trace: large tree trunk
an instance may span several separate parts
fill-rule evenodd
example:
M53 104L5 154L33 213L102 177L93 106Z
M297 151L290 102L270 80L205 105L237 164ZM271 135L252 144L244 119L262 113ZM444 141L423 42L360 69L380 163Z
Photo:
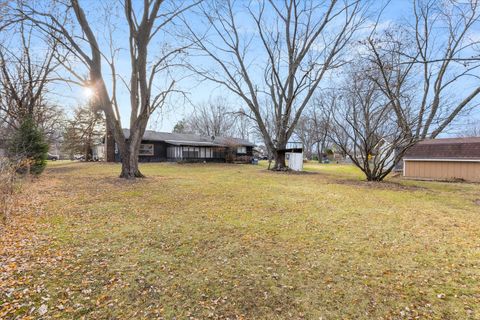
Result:
M135 144L128 141L126 145L125 151L121 154L122 164L122 168L120 178L131 179L139 178L143 178L144 176L140 171L138 165L138 148L135 147Z
M114 129L107 120L106 122L106 126L105 147L105 161L108 162L115 162L115 141L113 131Z
M322 163L323 153L323 142L321 145L320 142L317 142L317 159L319 163Z
M273 166L272 170L280 171L287 170L287 168L285 158L285 151L283 150L275 150L274 153L274 161L275 159L274 168Z

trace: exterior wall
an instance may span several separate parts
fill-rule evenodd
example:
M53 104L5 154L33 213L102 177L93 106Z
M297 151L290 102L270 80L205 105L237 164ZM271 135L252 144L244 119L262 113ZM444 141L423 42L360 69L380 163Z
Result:
M167 161L178 162L225 162L225 147L198 146L189 146L167 145Z
M154 149L154 153L153 156L149 156L141 155L139 157L139 162L159 162L166 161L167 159L167 150L166 152L167 145L165 142L153 141L142 141L142 144L153 144Z
M153 144L154 150L154 154L151 156L139 156L139 162L158 162L167 161L166 150L167 146L165 142L153 141L147 141L143 140L141 144ZM121 162L121 158L117 148L115 148L115 162Z
M139 155L139 162L161 162L168 161L175 162L179 161L184 162L226 162L227 158L228 148L223 147L183 146L172 145L162 141L153 141L143 140L141 144L153 144L154 154L149 156L145 155ZM233 152L233 161L235 162L250 163L253 157L253 147L247 146L245 154L237 154L235 149ZM120 162L121 158L117 148L115 148L115 162ZM198 153L198 157L192 156ZM191 150L191 155L187 152ZM183 153L185 149L187 153ZM207 148L208 150L208 157L207 154Z
M237 147L229 148L229 151L233 153L231 156L227 156L227 162L242 163L251 163L253 158L253 147L251 146L246 146L246 153L238 153L238 149Z
M480 182L480 161L475 162L473 161L430 161L426 160L422 161L416 160L409 160L405 159L404 164L404 177L423 178L441 180L462 179L467 181Z

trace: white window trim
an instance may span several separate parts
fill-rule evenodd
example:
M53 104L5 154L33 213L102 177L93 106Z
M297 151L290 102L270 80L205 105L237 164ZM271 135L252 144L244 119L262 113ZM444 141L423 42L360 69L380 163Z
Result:
M247 147L245 146L241 146L237 147L237 154L247 154ZM239 149L242 149L242 152L239 152ZM243 151L244 149L244 153Z
M152 146L151 151L151 155L150 153L148 154L143 153L142 155L141 151L143 150L140 149L139 151L139 156L154 156L154 144L150 144L146 143L148 144L141 144L140 147L141 149L141 146L144 145L148 145Z

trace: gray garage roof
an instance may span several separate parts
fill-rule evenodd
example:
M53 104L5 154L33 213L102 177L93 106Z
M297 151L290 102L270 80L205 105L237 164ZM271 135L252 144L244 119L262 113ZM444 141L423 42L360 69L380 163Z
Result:
M247 140L237 138L229 137L217 137L212 141L211 137L189 134L170 133L147 130L143 136L143 140L154 141L163 141L170 144L176 145L199 146L227 146L231 145L240 146L256 146ZM129 129L122 129L126 139L128 139L130 133Z

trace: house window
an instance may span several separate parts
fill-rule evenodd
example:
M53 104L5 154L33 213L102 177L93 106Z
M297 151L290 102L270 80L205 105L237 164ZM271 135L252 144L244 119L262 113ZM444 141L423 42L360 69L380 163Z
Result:
M237 154L245 154L247 153L246 146L241 146L237 147Z
M182 156L183 154L183 158L188 159L195 159L199 158L199 148L197 147L184 146Z
M153 156L154 154L154 145L152 144L142 144L140 145L139 154L141 156Z

